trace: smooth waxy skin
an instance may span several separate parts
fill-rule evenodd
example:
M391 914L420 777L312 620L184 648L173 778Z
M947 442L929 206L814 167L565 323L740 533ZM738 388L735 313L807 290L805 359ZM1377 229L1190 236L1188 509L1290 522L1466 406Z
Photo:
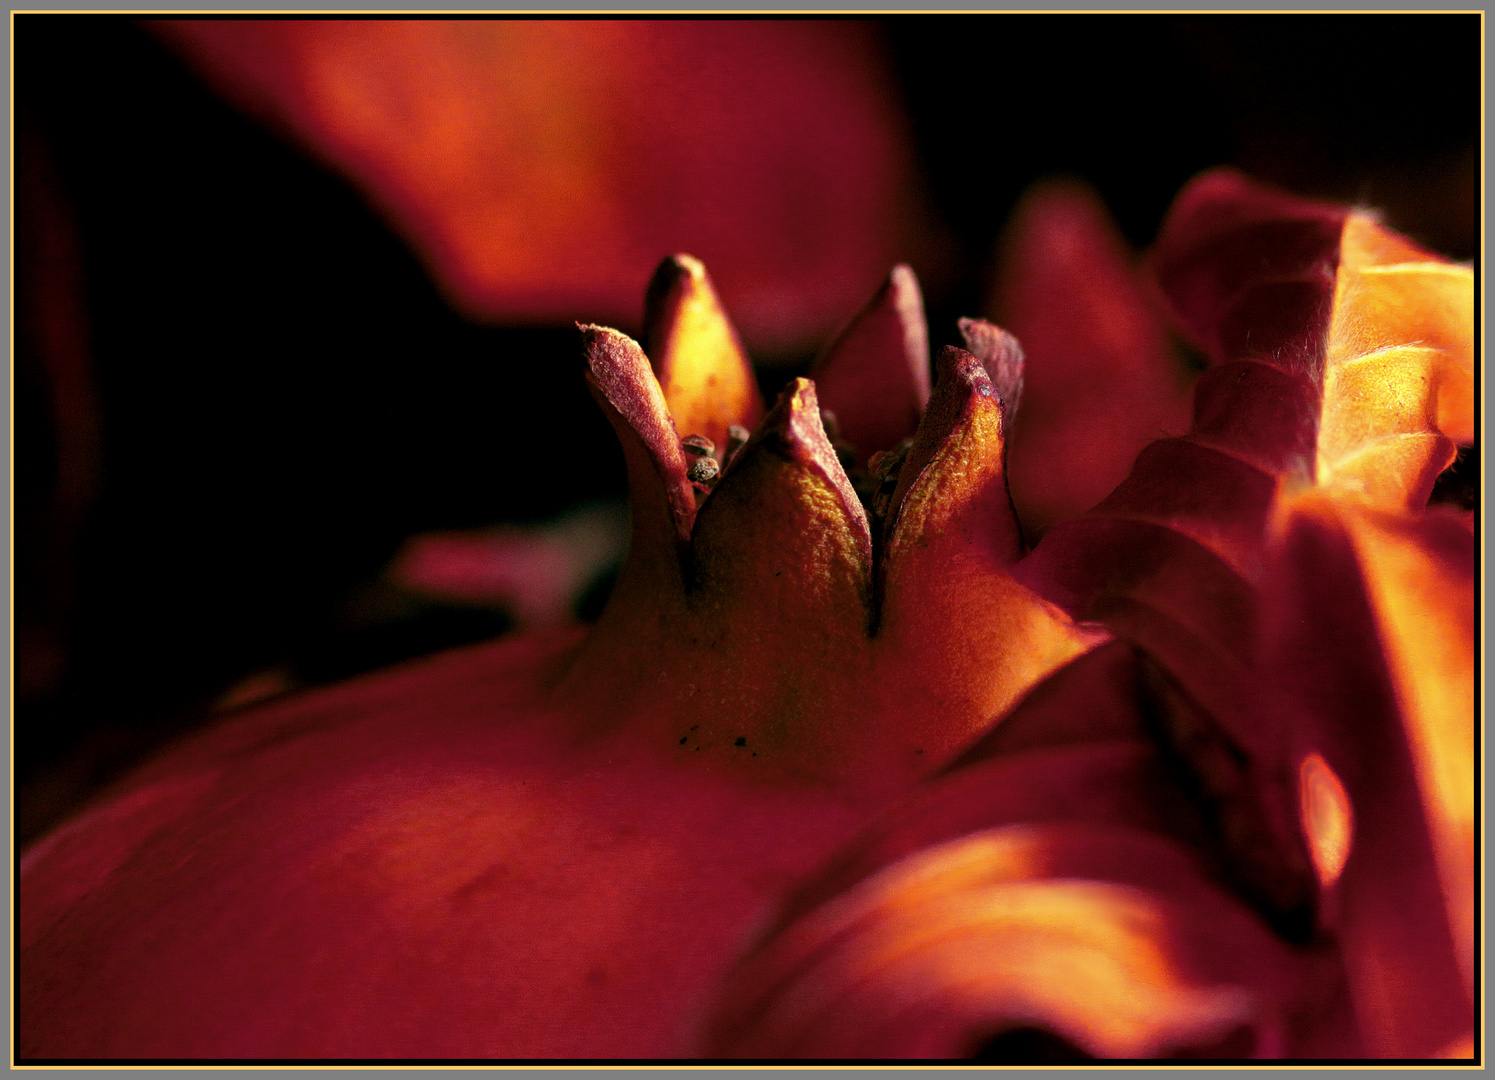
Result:
M108 801L29 853L23 869L19 1053L29 1057L649 1057L682 1052L698 1021L695 1012L772 898L821 861L862 817L862 809L828 790L755 782L683 749L678 757L632 739L603 739L546 705L546 682L576 647L568 638L480 647L244 715L157 762Z

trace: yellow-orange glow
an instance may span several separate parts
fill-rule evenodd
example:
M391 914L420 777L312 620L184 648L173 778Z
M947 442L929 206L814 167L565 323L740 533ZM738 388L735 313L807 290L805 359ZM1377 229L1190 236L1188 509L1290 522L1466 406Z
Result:
M1343 515L1360 555L1408 733L1439 860L1443 888L1466 977L1473 980L1475 901L1474 844L1476 812L1475 723L1475 624L1473 539L1460 521L1438 514L1415 519L1361 510Z
M645 347L679 435L703 435L712 441L719 455L725 448L730 424L752 429L762 417L763 407L749 360L701 262L690 255L674 255L660 267L651 286L645 321Z
M1317 468L1321 484L1352 491L1378 504L1416 510L1425 505L1437 475L1453 461L1456 444L1473 440L1473 271L1424 254L1362 214L1349 217L1344 230L1324 378L1324 399Z
M1154 837L1110 825L1064 824L990 829L926 849L886 868L795 924L755 956L738 975L738 994L720 1022L717 1038L736 1055L779 1057L893 1056L938 1058L967 1054L984 1036L1015 1024L1042 1026L1097 1056L1140 1058L1213 1041L1229 1031L1250 1030L1257 1053L1274 1054L1282 1037L1280 1015L1264 994L1291 968L1287 953L1256 923L1222 900L1180 850Z
M1338 878L1348 857L1353 841L1353 808L1342 784L1327 762L1318 753L1311 753L1303 759L1299 767L1300 814L1304 832L1320 881L1326 886L1332 885Z

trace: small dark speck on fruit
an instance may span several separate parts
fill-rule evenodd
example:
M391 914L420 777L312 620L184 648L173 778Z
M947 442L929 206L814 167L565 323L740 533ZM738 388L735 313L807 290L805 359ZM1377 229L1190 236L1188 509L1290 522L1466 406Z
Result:
M679 745L683 745L688 741L688 736L682 736L679 741Z
M916 754L923 754L925 751L922 749L916 749Z
M757 756L756 752L751 752L751 756L755 757Z
M736 738L734 745L740 747L745 746L747 741L745 737L739 737Z
M699 725L692 725L689 730L694 731L698 729Z
M777 576L781 576L782 572L781 571L779 572L775 572L774 576L777 577Z
M701 747L698 745L693 749L697 752L701 751Z

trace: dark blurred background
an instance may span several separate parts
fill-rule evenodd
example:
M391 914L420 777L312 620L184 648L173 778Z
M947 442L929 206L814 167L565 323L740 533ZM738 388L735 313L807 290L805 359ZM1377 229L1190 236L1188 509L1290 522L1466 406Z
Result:
M217 96L156 33L116 16L17 15L14 23L14 639L16 838L23 844L164 740L233 705L498 633L524 622L502 606L400 592L385 568L413 534L548 522L582 505L614 505L623 495L621 459L581 380L574 329L564 321L462 316L366 195L285 127L259 122ZM1477 257L1481 80L1479 16L1475 15L901 17L860 29L920 190L909 196L925 240L909 256L925 281L934 345L952 341L956 316L984 313L999 230L1024 188L1044 176L1075 174L1096 187L1133 245L1146 246L1176 190L1198 170L1225 163L1300 193L1381 207L1392 226L1455 260ZM809 365L815 345L776 342L760 374L768 394ZM605 565L574 591L574 614L593 618L608 590Z

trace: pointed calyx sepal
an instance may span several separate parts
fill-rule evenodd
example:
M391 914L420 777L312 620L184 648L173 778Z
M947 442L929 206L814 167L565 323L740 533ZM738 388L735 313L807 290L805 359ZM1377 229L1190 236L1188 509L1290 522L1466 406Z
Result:
M939 381L901 469L887 517L889 527L904 545L916 542L913 534L942 526L977 503L983 541L999 565L1010 565L1021 554L1017 522L1008 497L1004 472L1005 411L998 392L983 363L970 353L947 345L939 355ZM910 522L903 538L902 509L911 491L919 490L919 524ZM1014 340L1007 338L999 345L1003 359L1015 353L1019 373L1022 355ZM930 471L938 456L941 466Z
M647 358L637 343L618 331L599 326L578 324L585 354L587 386L619 437L627 465L632 511L634 550L641 544L656 544L669 535L680 545L689 541L695 507L680 442L664 397Z
M923 304L916 276L907 265L896 266L876 295L826 349L811 370L821 407L837 415L844 439L854 447L857 465L865 465L873 453L889 450L914 432L930 394L929 349Z
M655 376L642 349L626 335L605 327L578 324L585 353L587 386L618 436L626 464L630 496L630 535L627 556L602 617L584 643L558 689L589 729L619 725L628 699L640 693L635 673L655 663L685 596L684 565L695 515L695 499L682 447Z
M701 512L692 548L693 591L710 590L723 580L761 573L772 562L783 589L814 592L822 573L844 578L869 603L872 545L866 514L840 464L823 427L814 384L801 377L786 388L746 445L734 457L732 470L724 477ZM753 604L756 596L745 593L732 598L739 604Z
M762 416L763 407L751 365L699 259L681 253L666 258L656 270L645 297L644 346L680 435L702 435L719 448L727 445L730 427L736 424L751 430Z
M658 744L693 761L757 776L842 777L857 774L856 754L867 742L858 729L859 708L873 679L867 638L872 587L872 548L865 515L824 433L812 384L802 378L786 389L700 508L690 550L687 594L664 651L678 674L658 684Z
M885 527L877 641L880 662L907 712L899 734L931 754L946 756L1011 706L1029 686L1093 643L1066 616L1012 579L1008 569L1021 556L1021 539L1005 483L1003 412L997 393L981 362L963 350L949 346L939 354L939 380L902 469Z

